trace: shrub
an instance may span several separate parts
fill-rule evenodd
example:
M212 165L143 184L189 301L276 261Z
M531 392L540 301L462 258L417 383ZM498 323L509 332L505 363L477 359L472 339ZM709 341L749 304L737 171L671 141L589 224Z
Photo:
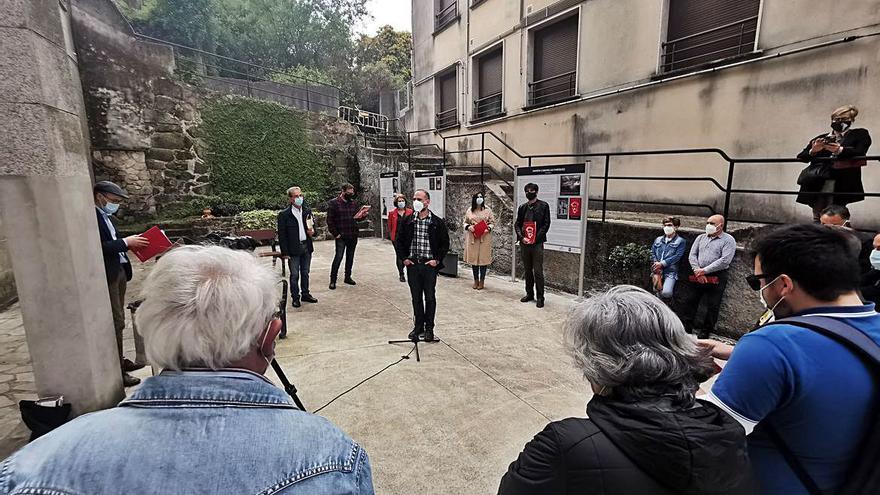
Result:
M248 230L266 230L268 229L275 230L277 226L277 220L278 212L273 210L255 210L243 212L236 216L236 224L239 229Z
M608 258L611 267L623 274L630 274L634 273L643 274L648 267L651 259L651 250L646 246L634 243L627 243L627 244L615 246L611 251Z

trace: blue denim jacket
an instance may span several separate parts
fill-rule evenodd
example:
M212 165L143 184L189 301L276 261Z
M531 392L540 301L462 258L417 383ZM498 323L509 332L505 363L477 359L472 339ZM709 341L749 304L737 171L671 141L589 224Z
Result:
M371 471L366 451L326 419L297 409L286 394L259 375L243 370L165 372L145 380L142 386L116 408L84 415L26 446L5 461L0 468L0 494L82 495L87 494L307 494L312 495L373 494Z
M652 246L652 262L660 262L664 265L663 272L664 276L678 273L678 264L686 252L686 240L678 234L671 241L667 242L665 235L657 237Z

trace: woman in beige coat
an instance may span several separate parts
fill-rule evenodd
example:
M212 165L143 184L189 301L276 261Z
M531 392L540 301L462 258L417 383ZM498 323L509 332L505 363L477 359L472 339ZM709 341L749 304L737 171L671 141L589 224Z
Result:
M483 289L488 266L492 261L492 239L495 220L491 209L485 205L483 193L475 193L472 198L472 206L466 213L464 219L465 236L464 243L464 263L472 265L474 280L473 288L479 290ZM487 229L478 239L473 231L481 222L485 222Z

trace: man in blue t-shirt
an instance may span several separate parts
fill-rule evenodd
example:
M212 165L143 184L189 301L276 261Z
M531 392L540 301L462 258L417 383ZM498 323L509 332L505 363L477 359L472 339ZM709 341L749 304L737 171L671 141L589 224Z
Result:
M734 348L712 341L700 341L713 347L713 356L729 361L707 397L737 419L746 428L750 457L763 494L808 495L807 491L768 434L768 425L775 429L810 477L824 493L835 493L845 481L848 470L858 458L859 448L877 411L878 387L865 363L843 345L812 330L788 324L774 324L759 329L743 337ZM872 304L863 304L858 295L859 267L856 253L851 252L845 232L816 225L794 225L777 229L755 244L754 274L749 282L759 293L762 301L777 319L793 316L827 316L848 323L880 343L880 317Z

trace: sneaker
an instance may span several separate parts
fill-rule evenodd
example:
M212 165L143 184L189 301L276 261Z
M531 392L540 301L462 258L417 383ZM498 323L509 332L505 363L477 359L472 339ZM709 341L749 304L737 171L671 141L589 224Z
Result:
M311 295L307 294L302 296L301 299L302 302L312 303L316 303L319 301Z
M147 365L144 363L137 363L132 361L127 358L123 358L122 370L126 373L135 371L143 368Z
M356 285L356 283L353 279L349 278L345 278L344 281L345 284L352 285Z
M130 387L135 386L141 383L141 381L139 378L132 376L127 373L123 372L122 375L122 379L124 387Z

